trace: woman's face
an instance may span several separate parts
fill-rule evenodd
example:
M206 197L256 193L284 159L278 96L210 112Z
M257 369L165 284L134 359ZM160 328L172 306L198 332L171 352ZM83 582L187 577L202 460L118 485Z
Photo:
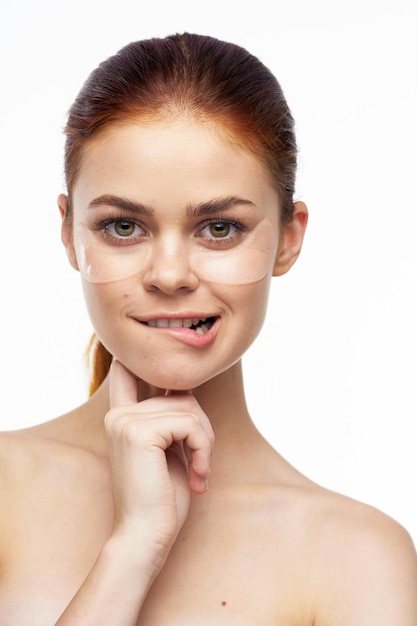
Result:
M218 375L236 363L258 334L264 319L271 276L277 269L282 248L279 229L279 199L262 164L253 155L234 144L218 126L181 118L173 121L131 122L109 126L86 146L79 175L72 193L73 222L63 221L63 239L73 265L80 270L88 310L97 335L107 349L138 377L160 388L191 389ZM66 209L61 197L61 212Z

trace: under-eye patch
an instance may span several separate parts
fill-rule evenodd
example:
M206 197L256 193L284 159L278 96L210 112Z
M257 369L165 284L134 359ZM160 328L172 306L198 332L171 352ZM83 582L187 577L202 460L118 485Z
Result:
M271 222L265 217L249 230L240 233L235 240L222 238L222 221L218 220L219 238L214 228L214 236L209 239L199 236L185 237L173 244L183 259L183 255L187 255L190 269L201 281L226 284L246 284L262 280L272 267L277 239ZM164 241L160 235L148 235L134 240L130 240L132 225L127 221L120 220L117 226L117 239L100 230L94 229L83 223L76 223L74 229L74 241L79 268L84 279L93 283L104 283L122 280L145 273L151 269L155 258L160 254Z

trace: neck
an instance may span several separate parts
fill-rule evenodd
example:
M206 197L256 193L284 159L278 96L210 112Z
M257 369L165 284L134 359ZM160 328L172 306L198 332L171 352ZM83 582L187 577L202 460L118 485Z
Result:
M245 438L255 430L249 415L246 403L244 391L241 361L238 361L234 366L193 390L195 396L202 408L208 416L215 432L217 445L224 439L228 440ZM96 430L103 428L103 416L109 409L108 395L109 391L108 377L84 407L89 413L91 427ZM162 395L166 392L142 383L140 387L140 400L157 395Z

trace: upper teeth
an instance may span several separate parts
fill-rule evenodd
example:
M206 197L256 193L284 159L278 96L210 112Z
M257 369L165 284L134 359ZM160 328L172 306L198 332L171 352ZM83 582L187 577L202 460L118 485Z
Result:
M179 328L184 327L189 328L196 325L200 322L205 322L206 318L189 318L183 319L173 318L175 319L169 318L171 319L155 319L147 321L147 325L162 328L169 328L167 327L175 328Z

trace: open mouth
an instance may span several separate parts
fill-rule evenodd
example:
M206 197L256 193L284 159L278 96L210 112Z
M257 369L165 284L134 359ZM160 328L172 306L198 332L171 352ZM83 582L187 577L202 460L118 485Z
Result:
M187 328L194 331L198 334L204 334L210 330L217 318L215 317L208 317L204 318L187 318L183 319L177 318L170 318L154 319L144 322L149 326L159 328Z

